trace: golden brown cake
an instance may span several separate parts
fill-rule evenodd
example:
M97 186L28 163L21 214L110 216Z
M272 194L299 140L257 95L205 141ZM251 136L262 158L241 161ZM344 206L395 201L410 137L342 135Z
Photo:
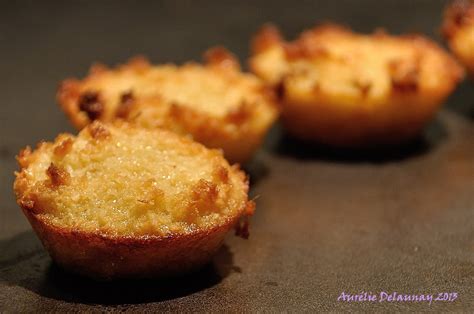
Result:
M234 226L241 235L246 236L246 217L253 213L254 203L248 200L248 184L245 174L235 166L230 166L219 151L208 149L200 144L165 130L149 130L117 122L113 125L94 122L82 130L79 135L61 134L52 142L41 143L34 151L29 148L24 149L17 157L21 170L17 172L14 187L18 203L51 256L60 265L70 270L93 277L104 278L139 277L169 275L190 271L206 263L220 246L227 232Z
M453 59L432 41L419 35L392 36L380 31L370 35L358 34L338 25L328 24L305 31L294 41L286 42L275 27L270 25L263 27L253 40L252 53L250 64L252 71L277 90L282 104L282 120L289 133L299 138L336 146L355 147L397 143L410 139L418 135L426 123L430 121L447 96L452 92L463 75L463 71Z
M74 125L79 129L93 121L110 121L121 119L148 128L167 128L177 133L187 135L209 147L223 149L225 157L233 162L243 162L249 159L260 145L269 128L276 119L278 112L273 93L254 75L241 72L237 59L223 48L214 48L205 53L206 65L190 63L180 66L170 64L154 66L142 58L136 58L124 65L109 69L101 65L93 66L88 76L82 80L72 79L65 80L60 86L57 97L59 103Z
M451 2L446 8L444 18L443 26L442 28L443 34L451 50L455 55L465 66L468 70L471 77L474 73L474 2L467 0L457 0Z

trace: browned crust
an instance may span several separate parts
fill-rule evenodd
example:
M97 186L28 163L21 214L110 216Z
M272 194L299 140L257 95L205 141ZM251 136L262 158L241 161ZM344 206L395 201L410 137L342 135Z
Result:
M132 107L135 103L136 102L135 97L132 91L127 91L129 92L124 92L121 96L120 103L116 113L116 116L120 118L127 118L127 117L130 113L130 111Z
M224 69L231 69L234 71L240 71L240 64L236 56L222 46L217 46L209 49L204 53L205 64L212 66L216 66L220 67Z
M101 123L97 122L94 122L90 124L87 129L92 138L99 140L108 138L110 135L110 133L108 129Z
M21 170L15 173L16 177L14 184L17 202L52 258L65 269L94 278L105 279L167 276L188 272L207 263L220 246L226 234L234 227L241 229L240 221L253 214L255 205L249 199L235 214L208 228L198 228L190 231L162 236L153 234L124 236L115 234L111 231L100 231L88 232L77 228L65 227L52 223L44 214L48 209L37 200L36 192L31 191L27 171L28 167L35 162L46 149L51 150L55 158L61 158L70 151L74 138L68 134L60 134L53 143L41 142L33 152L30 147L21 150L17 158ZM215 205L218 189L216 183L200 180L194 190L194 198L191 202L192 208L207 208ZM55 189L61 185L68 184L70 179L69 173L52 162L46 171L48 179L44 188ZM230 170L244 185L244 192L248 194L249 184L245 174L239 168L237 164L227 170L224 166L216 167L215 177L224 183L228 184ZM104 125L95 121L82 132L88 132L95 140L98 134L100 141L105 133L107 138L111 134ZM237 234L246 238L249 234L240 232ZM127 128L139 128L136 126L127 124ZM190 142L187 138L179 138L183 141ZM117 122L116 125L122 125L126 123ZM173 136L177 136L169 132Z
M81 84L79 80L70 78L72 79L67 79L61 82L56 95L57 100L63 110L76 128L82 128L86 123L84 118L79 115L79 111L77 103L74 103L73 99L79 99L80 95L80 88Z
M20 150L19 154L16 157L18 163L21 168L24 168L28 166L30 162L30 160L29 159L32 153L31 147L29 146L28 146L21 150Z
M265 51L275 45L279 45L284 42L284 40L280 32L276 26L272 24L268 23L268 24L263 25L254 37L251 42L251 48L253 54L257 54Z
M237 145L239 141L243 140L246 138L253 137L252 130L249 125L251 117L254 113L250 105L243 103L235 110L230 111L224 118L217 118L205 113L197 111L189 107L175 103L171 107L167 117L170 128L174 125L182 127L187 133L192 134L194 139L199 142L206 143L210 147L219 148L223 148L226 143L230 145ZM238 125L240 128L227 128L228 124ZM233 158L234 161L243 161L242 158ZM240 143L242 149L245 143Z
M71 151L73 143L73 141L71 138L67 138L56 146L54 149L54 155L57 157L61 158L63 157Z
M402 61L396 60L389 63L389 71L391 78L391 82L394 93L407 93L414 92L418 91L419 85L419 62L411 63L404 65Z
M346 27L331 23L323 23L303 32L294 41L286 41L274 25L265 25L253 38L250 65L253 72L265 79L272 85L282 106L282 122L289 132L296 137L335 146L356 147L400 143L416 136L431 118L447 96L452 92L464 75L464 70L448 53L433 41L420 34L391 35L380 28L371 34L359 34ZM360 92L347 97L336 92L323 90L318 81L314 80L313 89L306 92L299 90L288 90L287 82L292 80L292 75L300 75L292 72L291 64L295 61L335 61L345 63L345 57L334 54L326 47L333 38L356 41L369 39L392 44L402 43L413 48L415 59L395 60L387 65L387 70L390 77L391 86L383 96L370 97L376 82L364 81L356 77L352 83ZM443 73L444 82L435 86L426 87L421 80L422 70L421 63L425 50L440 57L436 61ZM296 69L304 74L304 62Z
M55 165L54 163L51 163L46 172L48 176L50 179L50 183L49 185L53 188L55 188L61 185L66 185L69 183L70 177L69 173L63 168Z
M457 38L460 36L465 36L462 31L468 31L474 28L474 1L466 0L456 0L449 2L445 9L443 23L441 28L441 32L447 42L450 49L453 53L467 69L472 79L474 75L474 51L469 48L469 43L464 43L464 38L464 37ZM470 41L474 41L471 37ZM463 48L463 44L467 45Z
M361 35L345 26L329 22L325 22L317 25L311 29L305 31L296 39L292 41L285 41L277 27L271 24L264 25L252 39L252 50L254 55L261 53L275 45L283 47L287 60L297 59L314 58L322 57L323 58L331 58L331 56L321 43L313 39L323 34L336 34L356 37ZM452 81L460 81L464 75L464 71L454 59L445 51L434 42L421 34L412 33L395 36L387 33L384 29L379 28L371 34L364 36L370 36L376 39L388 39L401 40L414 43L418 46L420 50L427 49L434 50L445 58L446 62L446 67L452 75Z
M444 37L449 40L454 36L460 28L466 25L474 25L474 2L469 0L456 0L452 1L446 6L444 14L444 18L441 30Z
M79 110L85 112L90 120L96 120L100 118L104 110L104 106L101 100L98 92L92 91L87 91L80 96L79 103Z
M152 236L128 237L84 232L55 226L46 221L32 211L22 207L26 216L52 258L61 266L70 271L98 279L107 279L168 276L185 273L200 267L208 262L221 245L227 232L238 222L238 217L229 220L222 224L206 230L196 230L192 233L171 235L167 237Z
M114 70L100 63L94 63L89 70L89 76L83 80L72 78L64 79L59 85L56 97L58 103L72 123L79 130L95 120L106 121L111 120L103 116L104 106L101 101L100 91L94 90L83 90L82 87L85 82L96 77L110 73ZM127 63L118 66L117 70L130 70L138 72L146 71L152 66L146 57L140 55L131 58ZM85 94L87 96L92 96L102 104L101 106L97 105L93 110L92 114L88 114L88 110L81 110L81 101ZM126 93L131 93L130 89L123 92ZM82 109L87 109L86 106Z
M97 79L103 75L112 75L118 71L146 72L153 66L143 57L136 57L112 70L102 65L94 65L89 72L89 76L82 80L72 79L65 80L60 84L57 94L57 101L72 123L76 128L80 129L95 120L106 122L119 118L132 122L141 123L140 108L144 106L160 106L169 107L168 111L164 109L162 119L166 121L166 125L158 125L180 133L190 134L196 140L211 148L219 148L223 149L227 158L232 162L244 162L249 159L260 144L269 127L279 114L279 107L274 93L263 84L256 84L255 89L250 91L261 95L261 102L265 104L265 110L270 112L268 120L262 124L257 121L260 117L256 104L251 103L242 103L239 107L232 110L222 117L215 116L195 109L182 103L167 103L158 96L147 98L139 97L131 90L124 90L119 106L114 113L106 112L107 106L101 98L101 90L84 90L84 85L91 80ZM240 72L240 65L237 58L223 47L214 47L204 53L205 65L210 71L217 71L223 76L231 80L239 80L244 73ZM193 65L189 64L182 67Z
M254 213L256 205L253 201L251 201L247 203L246 210L247 215L244 215L240 222L236 225L235 230L235 235L241 237L245 239L248 239L250 234L249 229L250 224L249 221L249 217Z
M98 279L136 278L169 276L188 272L198 268L208 262L221 245L225 236L232 228L236 227L236 235L248 239L248 216L252 216L255 206L254 202L249 200L238 216L232 217L213 227L204 229L197 229L185 234L173 234L166 236L149 235L143 236L124 236L95 232L85 232L78 229L64 228L52 224L39 213L44 211L28 198L19 198L18 202L36 233L51 256L56 262L67 270ZM243 219L245 227L241 227L241 219Z

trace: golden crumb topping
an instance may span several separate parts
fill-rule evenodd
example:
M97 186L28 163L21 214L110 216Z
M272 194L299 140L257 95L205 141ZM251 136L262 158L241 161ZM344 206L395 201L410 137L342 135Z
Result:
M131 98L149 98L158 97L165 102L186 106L210 115L218 117L224 116L230 111L237 108L244 103L256 103L261 97L256 91L258 83L255 78L247 75L236 76L224 75L222 71L210 70L202 65L191 63L180 67L175 65L149 66L138 67L136 60L115 70L106 70L91 76L83 82L79 104L81 110L88 115L90 119L94 120L104 115L112 115Z
M252 211L252 203L247 200L248 187L245 176L241 171L227 163L219 151L208 149L199 144L163 130L145 130L122 123L107 125L95 122L80 132L77 137L67 134L59 135L54 142L41 143L36 150L25 149L17 157L22 170L16 174L15 190L19 204L26 210L31 211L53 225L89 232L116 235L157 235L164 236L187 233L216 226L245 215Z
M272 26L265 26L256 37L253 44L254 55L251 61L251 66L254 72L265 80L275 85L281 84L282 91L297 94L317 94L337 97L340 104L353 105L381 105L393 96L424 92L445 93L451 90L464 73L453 60L433 42L419 35L392 36L380 31L370 35L358 34L337 25L323 25L304 32L294 42L284 42L277 30Z
M184 107L217 118L223 118L233 115L244 107L251 107L251 112L261 107L271 106L270 101L263 85L257 78L250 74L240 73L237 61L224 50L216 48L207 52L208 65L202 65L195 63L190 63L180 66L169 64L156 66L152 66L144 58L135 58L126 64L113 69L108 69L103 66L94 66L89 76L82 81L68 80L64 82L59 92L60 103L64 104L71 100L77 102L77 106L84 118L91 120L99 119L105 121L113 119L117 116L124 117L128 116L127 112L133 103L146 103L153 102L154 106L173 107Z
M241 72L237 59L224 48L216 47L205 53L206 64L190 63L180 66L169 64L153 66L143 58L136 58L125 64L112 69L97 65L92 68L89 75L82 80L71 79L63 81L58 92L58 102L76 127L81 128L95 120L106 122L121 119L148 128L165 128L180 134L187 135L209 147L223 149L226 157L234 162L245 162L258 147L270 126L277 119L278 111L273 91L265 86L263 82L254 75Z
M433 42L419 35L391 36L381 30L369 35L355 33L348 29L337 25L323 25L304 32L294 41L286 42L274 26L264 26L253 41L253 52L250 64L253 71L276 90L282 106L282 121L286 130L295 137L335 146L358 147L385 144L396 144L414 138L432 118L445 99L454 89L465 73L456 61Z

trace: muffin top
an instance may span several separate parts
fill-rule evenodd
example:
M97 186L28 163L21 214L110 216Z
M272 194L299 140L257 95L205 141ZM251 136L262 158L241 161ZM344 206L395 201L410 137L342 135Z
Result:
M244 173L235 166L230 166L219 151L208 149L201 145L167 131L142 129L123 123L106 124L95 122L82 130L77 136L62 133L52 142L42 142L33 152L28 146L17 157L21 170L17 172L14 187L18 202L22 207L48 223L58 227L113 236L167 236L192 233L198 230L204 230L227 223L253 212L253 202L247 200L248 184Z
M129 121L144 120L144 124L159 126L166 115L195 114L226 123L228 128L238 127L246 123L257 124L261 121L265 125L274 120L276 112L271 93L259 79L253 75L241 72L237 59L224 48L218 47L209 50L205 55L206 64L188 63L181 66L169 64L152 66L144 57L136 57L123 65L110 69L102 65L93 66L88 76L82 80L72 79L65 80L60 86L57 97L59 103L76 127L80 128L95 120L110 121L120 117ZM142 114L142 110L147 110L147 114Z
M285 42L276 28L270 25L263 27L253 41L253 54L250 64L253 71L270 84L283 87L282 93L289 92L295 97L299 95L320 95L330 101L334 95L342 103L363 104L381 104L392 97L430 93L438 95L444 95L450 92L463 75L463 71L452 58L433 42L419 35L390 36L381 30L369 35L355 33L339 25L328 24L319 26L304 32L293 42Z

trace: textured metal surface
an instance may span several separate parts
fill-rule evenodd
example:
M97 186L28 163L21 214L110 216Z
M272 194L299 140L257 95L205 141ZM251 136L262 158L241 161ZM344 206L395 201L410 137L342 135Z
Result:
M252 177L252 194L259 197L257 211L251 225L251 238L247 241L230 236L210 266L191 276L164 281L97 283L65 273L53 265L15 203L11 190L14 156L21 147L72 129L54 103L54 93L57 82L67 76L83 75L92 61L119 62L136 53L147 54L154 62L196 60L204 49L215 43L224 44L245 58L249 37L261 23L272 19L292 34L320 19L335 19L365 31L383 25L394 31L419 31L434 35L440 19L441 1L345 1L289 2L285 1L257 2L141 2L85 1L70 3L19 2L3 4L0 13L0 57L2 102L0 112L0 310L22 311L65 310L101 310L105 309L223 311L259 310L264 311L299 310L468 310L474 308L474 96L471 83L467 82L451 97L446 108L430 126L422 139L397 150L359 153L312 147L288 138L276 126L259 156L247 167ZM340 293L359 293L363 291L377 294L382 291L415 294L458 292L458 299L453 302L414 303L406 302L337 302Z

